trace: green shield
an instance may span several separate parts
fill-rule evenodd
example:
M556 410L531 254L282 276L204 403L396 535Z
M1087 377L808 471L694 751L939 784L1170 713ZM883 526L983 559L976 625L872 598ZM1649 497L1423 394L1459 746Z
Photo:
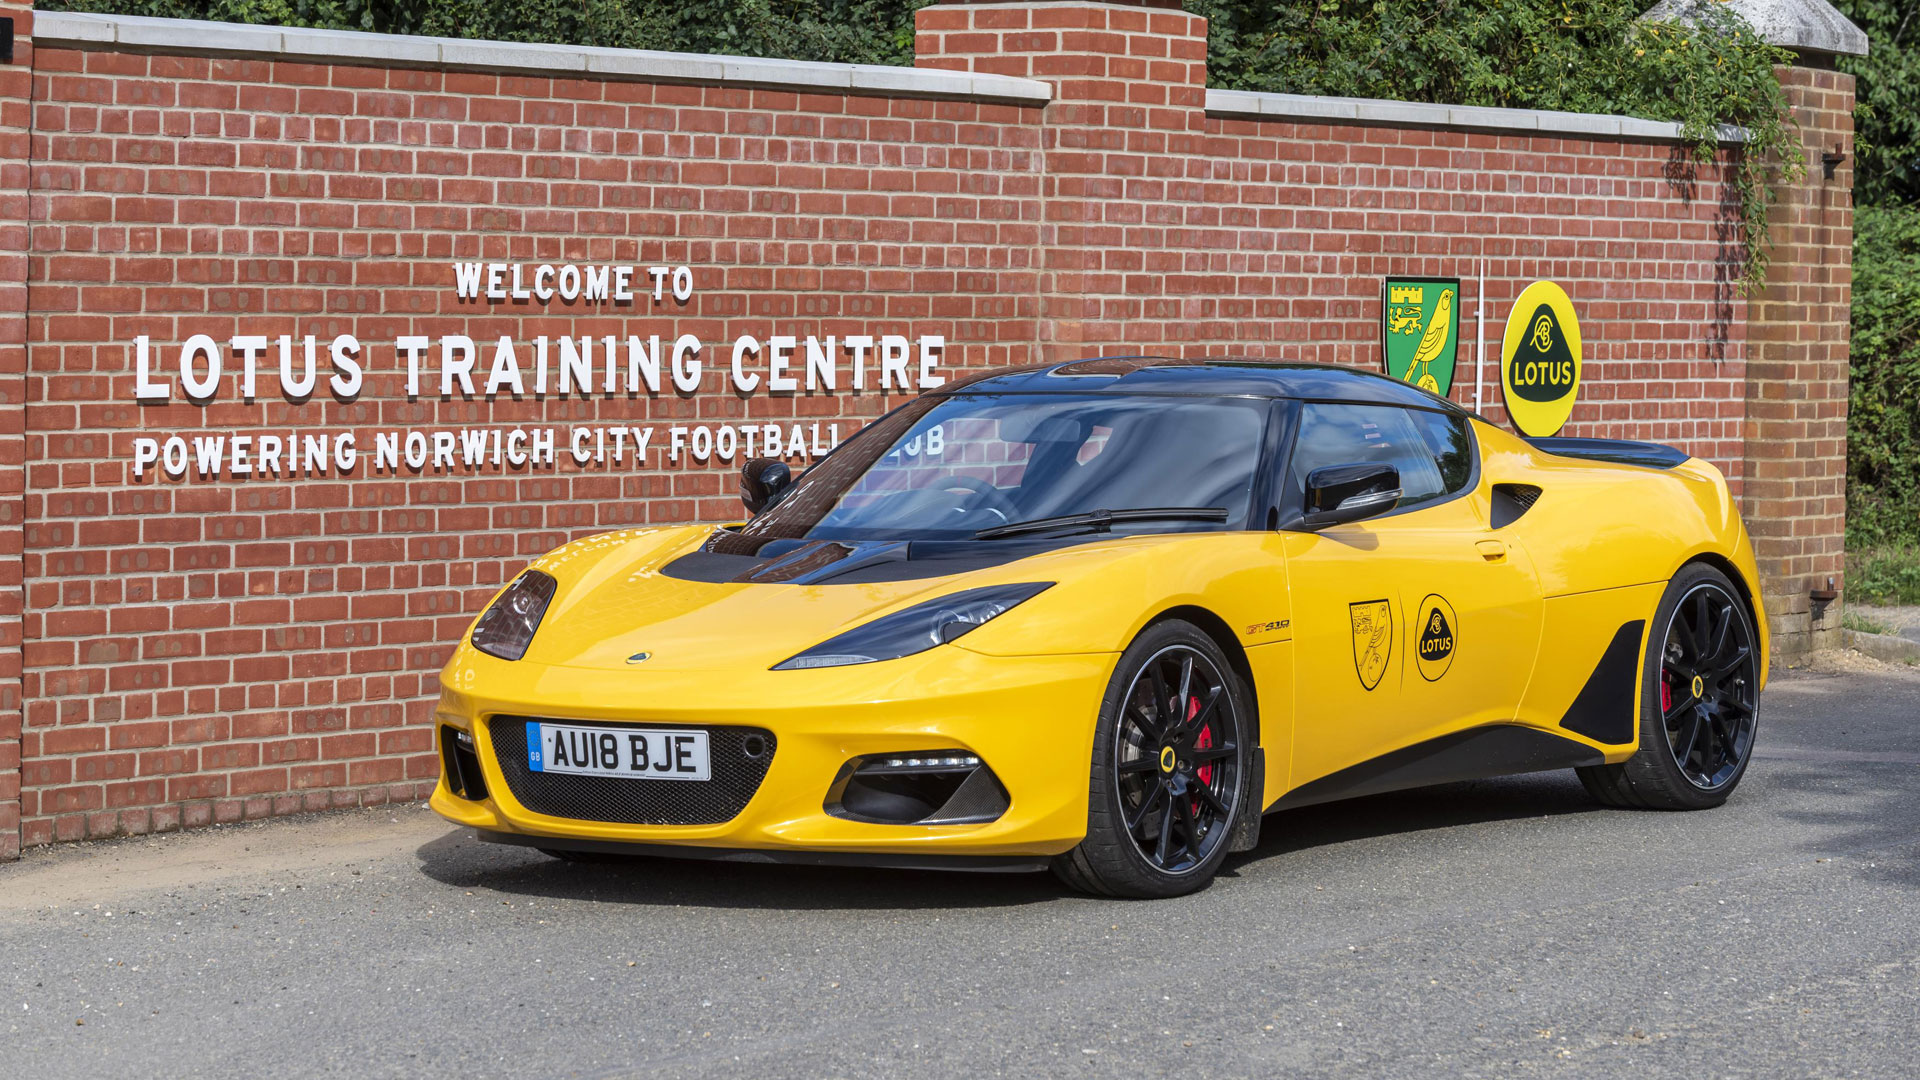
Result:
M1383 360L1387 374L1446 397L1452 389L1458 340L1459 317L1462 306L1459 279L1413 278L1386 278L1384 284L1382 327Z

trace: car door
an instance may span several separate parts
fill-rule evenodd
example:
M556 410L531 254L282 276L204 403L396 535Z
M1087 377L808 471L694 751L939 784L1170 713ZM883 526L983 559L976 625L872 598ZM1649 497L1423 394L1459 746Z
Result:
M1459 414L1382 405L1306 402L1285 474L1292 498L1298 499L1312 470L1331 465L1384 462L1399 468L1402 500L1385 515L1311 532L1293 531L1284 538L1294 626L1296 730L1291 787L1454 731L1513 718L1525 690L1540 635L1542 612L1535 574L1522 549L1490 531L1471 423Z

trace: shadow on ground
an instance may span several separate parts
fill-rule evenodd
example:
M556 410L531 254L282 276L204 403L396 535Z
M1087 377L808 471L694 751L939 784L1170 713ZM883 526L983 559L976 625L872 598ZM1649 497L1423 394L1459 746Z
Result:
M1046 873L971 873L735 863L641 857L612 863L569 863L527 848L479 843L465 830L456 830L417 849L425 875L450 886L545 898L627 904L780 910L904 910L1012 906L1060 901L1078 896ZM1221 876L1236 877L1296 852L1396 834L1516 819L1597 811L1569 772L1455 784L1268 815L1258 849L1228 858Z

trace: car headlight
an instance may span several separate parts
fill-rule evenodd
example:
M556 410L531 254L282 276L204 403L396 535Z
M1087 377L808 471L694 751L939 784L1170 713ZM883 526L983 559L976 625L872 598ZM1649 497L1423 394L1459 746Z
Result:
M890 614L837 636L773 666L773 671L853 665L908 656L956 639L1052 586L1052 582L983 587L952 594Z
M527 570L492 603L475 624L469 640L476 649L502 659L517 660L524 656L557 588L557 582L551 575L535 570Z

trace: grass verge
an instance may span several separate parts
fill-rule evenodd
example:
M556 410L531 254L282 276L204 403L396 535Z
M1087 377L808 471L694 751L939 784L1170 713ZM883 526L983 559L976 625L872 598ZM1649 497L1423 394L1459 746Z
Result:
M1920 604L1920 546L1886 546L1859 549L1848 554L1847 584L1851 599L1856 602L1875 604Z

